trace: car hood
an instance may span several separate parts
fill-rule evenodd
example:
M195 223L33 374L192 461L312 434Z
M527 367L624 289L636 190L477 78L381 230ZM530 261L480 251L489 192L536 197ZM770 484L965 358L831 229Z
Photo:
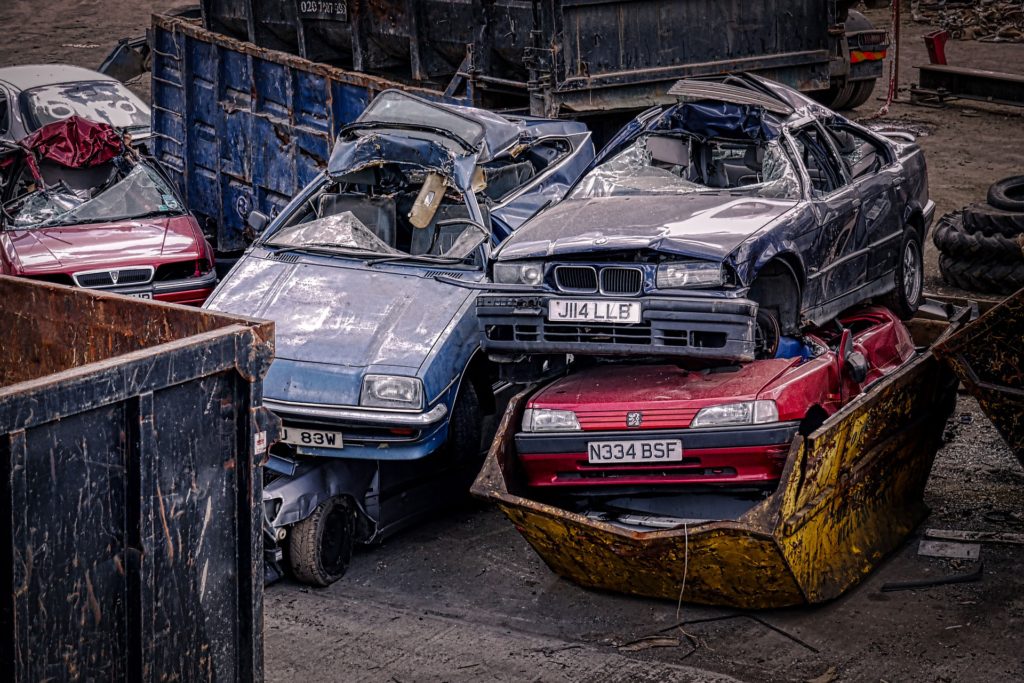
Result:
M499 261L604 251L643 250L648 249L700 259L723 260L747 238L794 207L797 201L740 197L710 193L693 193L682 195L661 196L641 195L566 200L539 215L524 225L509 238L498 254Z
M415 374L473 292L467 289L438 282L424 270L387 266L365 267L353 261L338 259L336 263L308 262L286 263L250 255L242 260L223 281L206 305L211 309L273 320L276 325L276 358L305 363L362 368L373 366L386 366L409 369L403 374ZM275 398L301 399L275 394Z
M8 230L3 233L9 240L16 262L16 267L24 274L59 271L70 272L157 260L165 260L169 257L198 257L202 251L190 215L166 218L20 230Z
M786 370L799 364L799 359L768 359L735 366L728 366L714 370L687 370L675 365L620 365L600 366L570 375L546 387L531 400L530 407L591 411L654 408L676 408L682 410L717 404L753 400L765 387Z

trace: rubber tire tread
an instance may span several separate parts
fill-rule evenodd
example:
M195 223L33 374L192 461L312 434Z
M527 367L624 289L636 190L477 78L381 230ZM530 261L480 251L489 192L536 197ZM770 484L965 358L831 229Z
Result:
M883 302L887 307L903 320L908 320L915 315L924 298L923 293L924 267L923 259L924 251L920 236L912 226L906 226L899 247L896 274L896 288L884 297ZM903 256L907 245L910 240L916 241L918 249L919 277L918 286L920 290L917 295L916 305L912 305L906 298L903 289Z
M942 217L932 234L933 244L943 253L960 259L988 259L999 262L1010 263L1024 261L1024 236L1019 241L998 235L986 235L982 233L969 233L964 230L962 214L954 213Z
M995 208L1013 212L1024 212L1024 174L1005 178L994 183L989 187L987 195L988 203Z
M482 427L483 417L476 387L471 377L464 377L450 418L448 438L445 447L453 450L452 457L457 462L468 458L472 461L471 471L465 484L465 493L469 495L469 488L475 479L486 455L483 451L483 438ZM465 453L475 448L476 453Z
M1011 294L1024 287L1024 260L1016 264L995 264L988 260L964 260L941 254L939 261L939 269L945 282L959 288L980 293L1003 294Z
M966 232L988 235L999 235L1010 238L1024 234L1024 213L1018 212L1010 212L995 208L986 204L972 204L963 208L963 227Z
M340 579L347 569L354 541L355 511L345 498L334 497L320 503L308 517L293 525L289 539L289 553L290 567L295 578L302 583L323 587L328 586ZM330 511L337 505L341 505L348 509L348 531L350 538L348 544L348 558L340 574L331 574L323 568L320 562L320 537L323 532L321 524Z
M869 79L871 80L855 81L854 88L850 101L847 105L847 108L854 109L866 103L870 98L874 91L877 79Z

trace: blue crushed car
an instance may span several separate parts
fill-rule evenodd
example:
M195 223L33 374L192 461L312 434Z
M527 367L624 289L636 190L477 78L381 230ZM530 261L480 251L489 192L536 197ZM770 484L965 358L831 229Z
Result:
M276 358L264 382L264 403L283 418L283 440L273 447L265 473L265 508L271 560L287 557L295 578L308 583L326 586L344 575L355 543L373 542L465 494L482 461L482 448L502 398L495 368L479 350L474 291L454 283L482 283L491 250L542 209L559 201L595 156L589 133L581 123L499 115L482 110L438 104L398 91L385 91L372 101L360 118L342 131L325 170L272 220L256 211L249 215L249 225L261 235L208 300L208 308L274 320L276 324Z

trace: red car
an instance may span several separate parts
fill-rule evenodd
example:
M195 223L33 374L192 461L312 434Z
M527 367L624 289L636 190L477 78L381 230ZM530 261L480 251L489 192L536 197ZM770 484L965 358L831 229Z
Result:
M141 156L110 126L73 117L46 125L17 144L0 152L0 273L198 306L206 300L216 283L213 252L197 222L154 160Z
M698 484L771 487L778 481L792 440L798 432L808 433L875 381L899 368L916 353L908 329L885 307L867 307L840 317L839 324L788 343L788 356L741 364L698 369L680 364L603 364L566 376L542 388L528 402L515 444L530 486L579 493L633 489L649 491L651 486L685 488Z

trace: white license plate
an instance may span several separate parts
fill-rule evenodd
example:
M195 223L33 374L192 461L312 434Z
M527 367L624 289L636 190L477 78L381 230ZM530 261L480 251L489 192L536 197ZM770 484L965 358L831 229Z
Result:
M146 292L142 292L140 293L128 293L127 296L135 298L146 299L152 299L153 297L152 293Z
M588 463L595 464L640 463L677 462L683 460L683 452L680 440L631 440L623 441L589 442L587 446L588 456Z
M290 427L283 427L281 440L286 443L298 446L309 446L329 448L343 448L342 433L338 432L305 429Z
M550 299L548 303L548 321L619 323L639 323L641 319L641 306L639 302L575 299Z

